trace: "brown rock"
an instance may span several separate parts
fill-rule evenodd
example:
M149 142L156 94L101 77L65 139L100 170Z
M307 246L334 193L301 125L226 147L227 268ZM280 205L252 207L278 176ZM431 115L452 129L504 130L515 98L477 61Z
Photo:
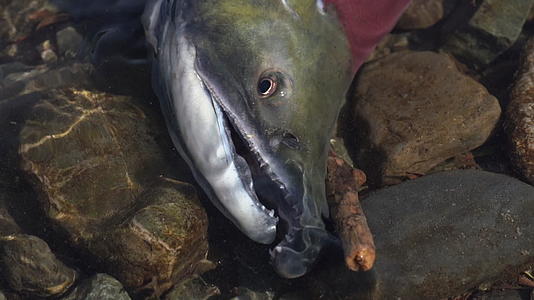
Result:
M196 193L190 185L178 182L154 184L162 174L169 173L168 155L159 141L166 137L166 129L149 116L150 110L143 106L141 101L129 97L72 89L60 89L42 93L41 101L33 107L32 113L21 130L19 151L24 171L40 195L40 200L46 215L57 228L66 233L71 243L97 259L102 270L117 278L131 291L149 289L158 295L182 278L195 272L199 262L205 258L207 250L207 221L205 213L197 200Z
M397 24L397 28L403 30L408 30L421 29L429 27L435 24L443 18L444 14L444 0L413 0L410 5L402 16L399 20Z
M13 290L24 293L28 293L34 296L42 296L44 297L61 294L69 288L74 282L77 275L75 271L69 268L56 258L46 243L42 240L34 236L21 234L0 237L0 269L3 276Z
M511 99L506 112L507 121L506 126L509 137L509 143L511 151L511 160L513 164L517 169L530 183L534 184L534 38L531 38L526 45L523 56L520 69L517 74L516 81L511 94Z
M118 226L109 229L89 242L89 250L99 257L109 265L107 272L115 275L125 286L139 290L148 289L158 296L189 275L197 273L199 262L206 259L208 249L207 236L207 217L203 209L198 202L194 188L190 184L168 181L164 181L155 187L146 191L139 199L139 203L143 208L138 211Z
M483 144L491 133L499 118L501 110L497 100L480 84L471 78L459 72L454 62L449 56L428 52L399 52L365 66L361 71L355 90L354 104L356 157L356 163L369 177L370 185L397 183L400 178L423 174L439 163L458 154L466 152Z

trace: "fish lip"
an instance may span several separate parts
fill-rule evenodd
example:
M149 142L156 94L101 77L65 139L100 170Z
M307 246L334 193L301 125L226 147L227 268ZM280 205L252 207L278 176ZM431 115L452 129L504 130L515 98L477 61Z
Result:
M270 252L271 256L271 262L275 270L283 278L295 278L303 276L311 269L325 243L332 237L323 227L311 225L301 224L302 219L308 202L314 202L306 195L306 191L310 187L304 182L305 172L303 166L294 160L290 160L281 162L276 159L272 159L272 153L262 147L265 141L258 141L248 138L247 134L256 134L255 129L251 127L250 132L241 127L247 124L242 124L237 116L224 102L217 92L200 73L200 76L215 105L219 107L226 120L225 124L231 126L227 130L233 130L257 163L261 166L260 171L268 177L270 181L276 185L280 191L280 197L276 198L275 210L278 217L287 222L286 232L282 233L278 221L276 230L281 238ZM293 184L289 184L289 177L298 181ZM255 184L253 192L260 194ZM235 142L230 138L232 144L235 149ZM293 172L297 173L298 179L294 176ZM279 170L281 174L275 171ZM263 206L267 204L262 202Z

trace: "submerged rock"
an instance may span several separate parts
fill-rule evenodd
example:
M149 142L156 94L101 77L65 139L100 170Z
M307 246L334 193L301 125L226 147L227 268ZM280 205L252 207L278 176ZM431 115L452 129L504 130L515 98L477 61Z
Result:
M396 26L398 29L405 30L421 29L429 27L435 24L443 18L444 14L444 0L413 0L410 5L401 17L398 22Z
M326 280L337 293L340 299L441 299L459 295L483 283L509 276L515 278L522 268L533 261L534 232L530 229L534 216L534 188L511 177L482 171L463 170L433 174L373 193L362 202L377 248L377 259L373 271L365 273L350 273L341 266L319 269L317 276ZM367 282L367 289L361 287Z
M40 296L45 297L59 295L66 291L74 282L77 276L76 271L66 266L58 260L44 241L34 236L22 234L6 236L0 238L0 273L12 289L16 291L34 296Z
M192 299L197 300L205 300L220 294L220 292L218 288L212 285L208 284L200 277L195 276L191 278L180 283L176 286L165 296L164 300L188 300Z
M412 174L424 174L439 163L449 158L471 150L483 144L490 135L500 117L501 110L498 101L479 83L459 71L451 58L445 55L428 52L399 52L364 66L359 76L355 90L353 111L355 122L353 126L355 136L351 137L356 153L356 163L368 175L369 183L373 185L398 183L399 180Z
M97 274L83 281L67 296L61 298L61 300L129 300L131 299L119 281L112 277L106 274Z
M16 234L21 232L21 230L11 215L8 210L7 204L9 200L7 194L1 190L3 190L3 185L0 174L0 237Z
M59 54L64 57L72 58L76 56L79 52L81 48L83 40L83 37L77 32L75 28L69 26L57 32L56 37L58 46Z
M450 35L444 46L444 50L449 52L460 58L464 61L472 64L485 65L490 63L507 49L511 47L518 38L528 16L534 1L532 0L484 0L479 7L466 26L460 28Z
M55 227L66 234L71 244L89 254L99 262L98 269L110 274L122 282L128 289L147 290L160 294L185 277L197 271L198 262L204 259L208 249L206 215L197 198L194 188L188 184L160 178L163 174L169 173L168 156L158 141L166 131L137 100L130 97L72 89L44 91L21 130L19 151L23 169L39 194L41 203L47 217Z
M530 183L534 184L534 38L531 38L525 47L524 54L522 58L521 68L517 74L516 81L514 85L506 113L506 129L508 133L511 153L511 161L518 170Z

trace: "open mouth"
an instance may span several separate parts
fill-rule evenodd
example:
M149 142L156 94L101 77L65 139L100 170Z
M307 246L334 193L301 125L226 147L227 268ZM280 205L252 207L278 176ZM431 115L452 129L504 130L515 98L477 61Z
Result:
M278 222L278 217L281 216L283 221L286 217L282 211L283 200L289 196L286 185L272 169L267 157L262 152L253 140L253 136L246 133L238 127L237 123L230 112L226 110L218 103L214 101L214 105L221 114L217 113L217 115L224 127L229 139L236 160L245 162L246 164L239 163L238 171L245 181L250 183L252 192L255 194L253 198L257 200L257 205L268 212L271 217L276 217ZM287 226L278 226L277 234L283 234L280 229Z

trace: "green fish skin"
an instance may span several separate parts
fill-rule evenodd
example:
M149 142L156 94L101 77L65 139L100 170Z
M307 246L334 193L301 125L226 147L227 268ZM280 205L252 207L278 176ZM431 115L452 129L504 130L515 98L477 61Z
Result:
M153 87L160 100L170 134L178 150L190 166L198 182L215 205L245 234L257 242L268 244L277 242L270 254L274 268L282 277L293 278L301 276L308 272L325 244L332 240L322 220L329 216L325 193L326 161L330 138L353 75L350 47L334 11L315 0L151 0L147 4L143 18L146 37L151 48Z

